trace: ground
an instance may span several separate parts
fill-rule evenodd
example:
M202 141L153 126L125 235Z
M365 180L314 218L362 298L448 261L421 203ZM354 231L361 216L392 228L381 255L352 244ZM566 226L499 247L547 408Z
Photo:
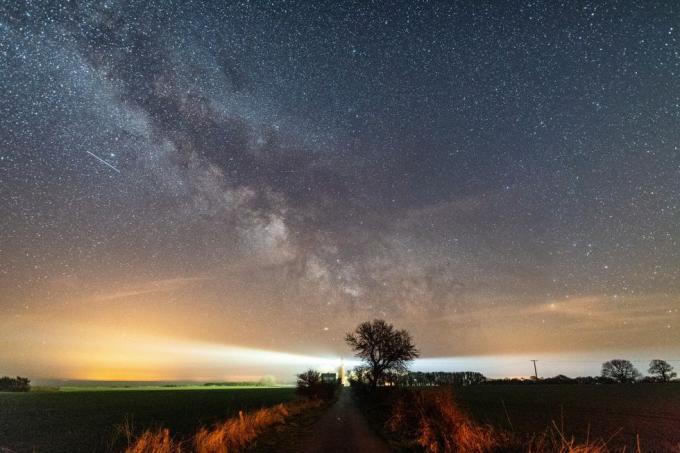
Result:
M138 430L160 425L170 428L173 435L193 434L197 427L210 424L230 417L242 410L270 406L280 402L289 401L295 397L294 388L222 388L178 387L173 389L161 388L153 390L134 388L123 390L97 389L83 389L55 392L0 393L0 452L4 447L19 453L28 452L73 453L106 451L109 445L117 439L122 440L116 433L116 426L129 419Z
M456 391L457 400L467 408L477 421L490 423L496 426L522 433L533 433L543 431L554 421L558 427L564 427L565 434L585 439L589 432L591 438L612 438L609 445L614 448L626 446L628 452L635 446L638 433L643 451L669 451L680 444L680 384L583 385L490 385L472 386Z
M302 442L300 451L305 453L322 452L328 453L349 451L381 453L390 451L387 444L372 430L364 417L353 402L349 388L341 391L338 400L315 425L312 433Z
M191 434L199 427L234 416L238 411L268 406L295 398L294 388L223 388L179 387L174 389L80 390L57 392L34 392L23 394L0 393L0 452L5 447L17 452L103 452L115 437L116 427L128 418L139 430L153 426L169 427L173 434L180 436ZM672 451L680 442L680 384L654 385L482 385L456 390L456 398L479 423L490 423L501 428L527 434L544 431L554 421L567 434L584 438L589 430L591 438L614 436L609 446L616 447L627 445L630 452L638 433L643 451ZM385 451L385 443L369 429L363 414L359 413L347 389L341 393L337 403L295 416L264 434L253 446L255 452L288 451L321 451L330 453L339 446L345 451Z

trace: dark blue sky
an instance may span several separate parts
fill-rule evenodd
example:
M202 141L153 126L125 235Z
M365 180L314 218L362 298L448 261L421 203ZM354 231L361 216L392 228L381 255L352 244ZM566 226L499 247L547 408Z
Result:
M102 322L133 330L135 314L166 313L186 337L305 351L312 344L339 352L343 332L360 320L380 315L411 329L429 355L670 347L678 345L680 249L680 10L675 2L436 2L109 2L7 2L0 4L0 314L38 328L98 312L110 314ZM181 321L198 312L188 327ZM231 327L221 332L218 320Z

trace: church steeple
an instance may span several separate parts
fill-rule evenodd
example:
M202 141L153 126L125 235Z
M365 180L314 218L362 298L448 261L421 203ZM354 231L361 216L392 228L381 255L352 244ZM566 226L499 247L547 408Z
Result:
M342 386L343 385L347 385L347 381L346 376L344 362L344 357L341 357L341 363L338 369L338 379Z

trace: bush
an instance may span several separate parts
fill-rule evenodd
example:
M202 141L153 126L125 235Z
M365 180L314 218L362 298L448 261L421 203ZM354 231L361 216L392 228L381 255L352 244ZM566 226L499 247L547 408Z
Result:
M0 391L13 392L26 392L30 391L30 379L18 376L15 378L5 376L0 379Z
M340 383L338 382L334 383L334 384L322 382L321 375L319 372L311 369L298 375L296 392L300 395L309 399L326 400L332 399L339 387Z

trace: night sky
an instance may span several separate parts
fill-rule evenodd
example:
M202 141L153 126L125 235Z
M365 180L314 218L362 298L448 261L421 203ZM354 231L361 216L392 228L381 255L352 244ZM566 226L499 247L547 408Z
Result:
M676 1L572 2L335 2L191 2L175 1L37 2L0 1L0 374L101 378L234 376L252 372L228 362L204 367L187 348L233 346L318 356L350 355L341 338L360 321L380 317L410 330L424 357L504 355L523 362L537 353L549 357L608 355L645 359L680 346L680 6Z

